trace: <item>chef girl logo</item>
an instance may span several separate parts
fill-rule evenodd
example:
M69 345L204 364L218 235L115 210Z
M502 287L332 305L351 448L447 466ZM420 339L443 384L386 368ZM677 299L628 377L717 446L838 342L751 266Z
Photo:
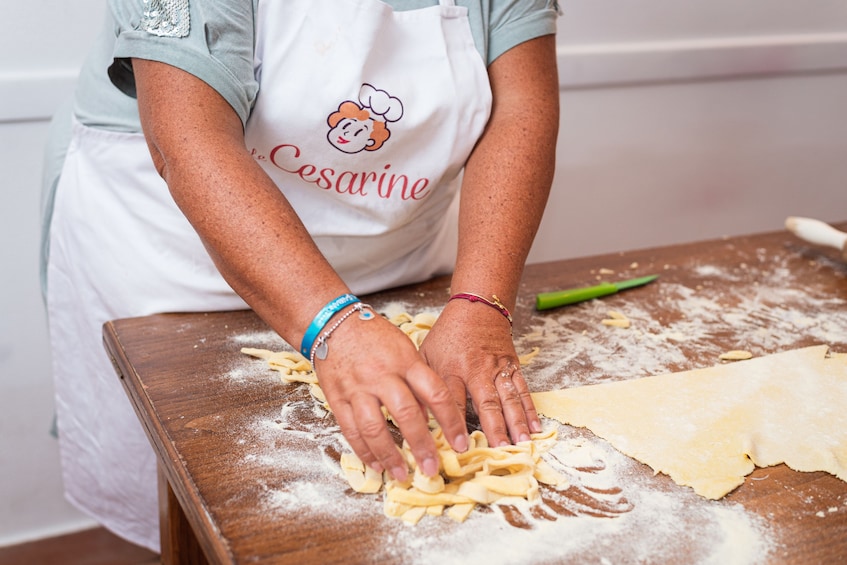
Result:
M330 130L327 135L328 142L338 150L348 154L354 154L363 151L377 151L391 135L387 124L401 119L403 115L403 105L399 99L391 96L385 91L377 89L366 82L361 88L359 94L359 102L345 101L339 105L338 110L329 115L327 120Z

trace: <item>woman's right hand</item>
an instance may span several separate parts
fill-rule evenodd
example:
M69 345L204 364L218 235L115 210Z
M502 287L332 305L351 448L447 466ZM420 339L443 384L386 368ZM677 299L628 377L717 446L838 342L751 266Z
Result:
M464 417L443 379L430 368L405 334L380 315L364 320L354 313L338 326L327 341L328 354L325 360L315 359L315 370L324 393L345 437L356 454L365 464L377 471L387 470L395 479L405 480L408 472L406 464L390 432L381 407L385 407L407 441L419 467L427 476L438 474L438 457L436 448L428 427L428 409L433 414L453 448L461 452L468 448L468 437Z

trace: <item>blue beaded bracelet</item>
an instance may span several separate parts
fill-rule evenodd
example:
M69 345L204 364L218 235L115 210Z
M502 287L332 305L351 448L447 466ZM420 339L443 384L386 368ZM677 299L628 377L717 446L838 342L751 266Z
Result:
M351 304L361 302L358 298L351 294L344 294L331 301L322 308L315 317L307 329L302 339L300 349L301 354L306 358L310 358L311 351L316 338L330 319L338 312Z

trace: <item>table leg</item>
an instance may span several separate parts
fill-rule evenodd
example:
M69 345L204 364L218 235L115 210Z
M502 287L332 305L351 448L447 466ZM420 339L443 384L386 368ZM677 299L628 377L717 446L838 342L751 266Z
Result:
M208 561L182 508L173 491L161 464L159 463L158 478L161 561L162 565L208 565Z

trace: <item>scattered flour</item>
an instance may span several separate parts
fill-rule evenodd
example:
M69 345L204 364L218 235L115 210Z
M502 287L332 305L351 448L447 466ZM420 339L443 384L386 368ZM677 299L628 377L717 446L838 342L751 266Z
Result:
M268 330L269 331L244 333L234 335L230 338L237 343L245 347L262 347L275 350L282 347L289 347L287 343L275 332Z
M537 345L541 349L532 366L524 371L530 380L530 387L537 391L615 380L622 380L715 365L721 353L733 349L744 349L760 356L794 348L801 343L843 344L847 339L847 302L840 298L816 294L809 287L801 291L790 270L782 266L760 270L745 264L741 274L711 265L701 265L694 270L704 279L697 289L659 279L659 302L651 304L623 293L616 295L614 308L624 313L632 322L632 327L625 330L603 327L599 324L609 308L605 301L592 301L544 314L533 313L528 332L516 339L519 354ZM733 285L732 296L727 296L722 285L714 281L743 281L751 278L754 283Z

